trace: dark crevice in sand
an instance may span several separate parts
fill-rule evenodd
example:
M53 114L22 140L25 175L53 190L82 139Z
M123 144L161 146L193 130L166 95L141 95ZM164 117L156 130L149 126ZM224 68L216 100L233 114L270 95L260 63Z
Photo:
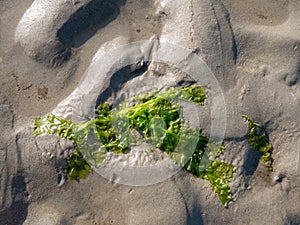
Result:
M96 106L106 101L111 97L115 95L122 87L125 83L133 79L134 78L139 76L145 73L148 69L148 65L147 64L134 71L131 71L130 65L125 67L121 69L112 76L110 80L110 83L107 89L104 90L99 96L96 102ZM126 100L121 96L120 98L116 100L116 102L120 102Z
M293 86L297 84L299 82L300 78L300 61L297 69L297 70L294 77L293 75L292 78L288 79L290 78L285 77L285 80L288 86Z
M232 66L234 66L231 64L236 64L236 63L238 56L237 44L235 38L234 32L231 24L230 15L227 9L223 3L219 0L211 0L211 2L213 10L216 20L217 24L216 25L219 32L219 42L220 48L219 50L222 54L223 59L226 65L222 65L221 68L222 73L224 73Z
M233 31L232 25L231 24L230 15L226 9L226 13L227 13L225 17L226 17L226 20L230 29L230 31L232 38L232 47L233 59L234 63L236 63L238 58L238 51L235 35Z
M242 142L246 140L247 140L247 135L245 134L244 136L240 137L226 137L224 138L224 142Z
M245 157L245 161L243 165L243 170L245 177L253 175L257 169L260 157L261 157L261 153L251 148L249 148Z
M288 215L286 221L285 220L284 225L299 225L300 223L300 215Z
M199 204L194 204L193 209L193 210L189 215L187 225L204 225L204 224L201 214L201 210L199 206L197 205Z
M73 14L67 22L58 30L57 35L58 39L68 48L75 47L73 48L78 48L91 38L97 31L116 19L120 12L120 7L126 3L126 0L114 0L98 1L94 0L85 6L80 8L77 12Z

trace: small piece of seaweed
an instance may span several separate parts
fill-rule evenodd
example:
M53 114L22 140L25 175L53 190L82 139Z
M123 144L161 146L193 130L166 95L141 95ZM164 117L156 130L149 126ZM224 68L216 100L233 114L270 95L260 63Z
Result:
M261 125L255 122L253 119L246 115L243 115L243 118L248 121L248 142L255 150L259 151L262 155L260 159L267 169L271 172L273 171L273 165L272 167L273 160L271 156L272 150L273 149L272 145L269 140L268 136L264 127Z

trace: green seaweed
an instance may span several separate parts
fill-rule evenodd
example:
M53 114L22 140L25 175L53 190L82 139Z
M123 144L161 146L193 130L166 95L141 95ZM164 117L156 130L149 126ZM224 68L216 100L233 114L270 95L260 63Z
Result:
M157 148L169 154L171 158L187 172L192 174L197 177L208 180L212 186L212 190L216 193L226 208L232 199L228 183L232 177L234 172L233 165L215 160L209 160L210 156L218 157L224 149L223 145L219 145L205 136L200 128L190 128L189 125L184 123L181 107L177 100L192 102L196 104L203 105L207 97L207 93L202 87L194 86L183 88L169 88L163 94L156 91L138 96L132 100L122 103L118 107L113 109L107 102L103 103L98 106L95 118L83 124L78 124L55 116L51 114L41 118L37 118L34 122L35 127L34 131L34 135L49 134L55 134L73 141L77 149L68 158L64 171L69 175L70 179L78 180L87 176L91 171L90 165L95 166L101 165L106 158L106 152L113 152L118 154L127 153L132 145L138 145L142 141L148 142ZM142 137L140 141L133 133L133 130L137 131Z
M64 168L64 172L69 175L69 178L73 180L83 179L87 177L92 171L91 167L83 157L81 153L77 148L68 158L67 161L67 163Z
M273 168L272 164L273 160L271 155L273 147L269 140L267 133L264 127L258 123L256 123L253 119L246 115L243 115L243 118L248 121L248 143L256 150L262 154L260 160L271 173L273 170Z

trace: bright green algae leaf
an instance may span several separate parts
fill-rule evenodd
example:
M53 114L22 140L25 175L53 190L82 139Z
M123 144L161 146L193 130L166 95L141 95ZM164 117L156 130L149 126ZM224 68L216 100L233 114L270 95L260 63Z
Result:
M218 160L210 161L208 156L211 155L218 157L219 155L225 148L224 146L218 146L213 143L208 141L210 140L203 136L199 136L198 143L197 147L193 153L190 159L184 166L184 170L198 177L209 181L211 185L212 189L218 196L224 206L227 207L229 202L232 201L231 192L230 188L228 183L233 176L233 174L235 171L234 166L231 164L225 163Z
M173 161L190 173L197 177L208 180L212 186L212 190L217 194L224 206L227 206L232 199L228 182L232 178L234 171L233 165L221 162L217 160L211 161L209 157L218 157L220 153L224 150L224 146L219 145L205 137L200 128L191 128L186 124L184 124L181 107L177 100L192 102L196 104L203 105L207 97L207 93L202 87L194 86L183 88L169 88L163 93L154 92L138 96L130 102L124 102L114 109L107 103L103 103L98 106L96 118L83 124L78 124L56 117L52 114L35 120L34 135L49 134L55 134L73 141L76 147L74 153L68 157L65 172L69 175L70 179L78 179L85 178L91 171L90 165L97 166L101 165L106 158L106 153L110 151L119 154L128 152L129 146L141 144L132 133L133 129L143 137L141 141L148 142L163 151L169 154Z
M246 115L243 115L243 118L248 121L248 142L255 150L259 151L262 155L260 159L269 171L273 171L272 163L273 161L271 154L273 148L271 143L270 142L267 134L265 128L261 125L257 123L251 118Z
M91 172L92 170L90 166L83 157L81 153L77 148L73 153L73 154L68 157L66 167L65 165L64 172L68 174L70 179L74 180L83 179L87 177Z
M198 177L208 180L210 182L212 189L218 196L224 206L227 207L229 202L232 201L231 192L230 188L228 184L228 183L233 176L234 170L234 166L231 164L226 163L216 160L212 162L210 166L203 171L201 171Z
M64 138L75 141L74 131L75 125L73 122L57 117L52 114L50 114L46 116L41 118L36 118L34 122L35 127L34 131L34 135L37 136L43 134L56 134Z

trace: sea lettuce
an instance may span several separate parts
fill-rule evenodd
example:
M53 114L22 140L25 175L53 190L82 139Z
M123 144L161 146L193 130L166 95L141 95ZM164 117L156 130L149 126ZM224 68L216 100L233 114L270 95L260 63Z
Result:
M90 165L94 166L98 166L102 164L106 158L106 152L112 152L119 154L126 154L130 150L130 146L140 144L141 141L148 142L157 148L167 153L174 162L181 166L185 171L192 174L196 177L208 180L210 182L212 189L220 199L223 205L227 207L229 202L232 200L230 188L228 183L233 176L234 170L233 165L219 161L217 158L225 148L221 145L205 136L201 128L190 128L189 124L184 122L182 108L179 101L187 101L196 104L203 105L207 97L207 93L202 87L196 86L192 86L184 88L168 88L162 94L156 91L140 95L128 101L126 101L113 109L112 106L105 102L98 106L95 118L83 124L79 124L57 117L52 114L39 118L34 121L35 128L34 135L51 134L55 134L67 139L72 140L76 148L73 154L68 157L65 171L71 179L77 180L85 177L92 171ZM139 139L132 133L138 133L140 137Z

